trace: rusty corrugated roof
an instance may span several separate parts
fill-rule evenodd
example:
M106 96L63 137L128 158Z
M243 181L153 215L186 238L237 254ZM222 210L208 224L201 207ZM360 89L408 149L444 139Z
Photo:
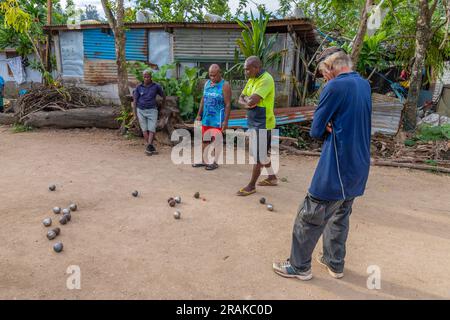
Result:
M170 30L176 28L189 28L196 29L200 28L207 29L242 29L236 22L230 21L220 21L218 22L157 22L139 23L141 22L126 23L124 27L131 29L159 29ZM300 19L276 19L268 21L267 30L268 33L287 32L291 30L294 31L309 42L317 42L317 38L314 24L312 20L307 18ZM95 23L91 24L81 24L78 26L71 26L66 24L54 25L48 25L44 26L44 31L64 31L79 30L101 28L110 28L108 23Z

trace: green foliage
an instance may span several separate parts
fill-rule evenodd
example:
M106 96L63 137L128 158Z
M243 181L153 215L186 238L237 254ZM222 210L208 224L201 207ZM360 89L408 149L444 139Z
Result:
M446 140L450 140L450 124L446 124L438 126L433 126L425 124L423 125L422 125L418 128L418 132L415 138L422 141L431 141Z
M153 14L155 22L172 22L195 21L204 21L204 12L206 11L210 13L218 15L230 20L232 16L228 5L228 1L224 0L157 0L153 1L141 0L137 0L137 9L149 9Z
M12 132L15 133L19 133L32 131L34 129L30 126L24 125L25 124L15 123L12 127Z
M382 70L389 66L387 60L389 60L393 57L387 52L382 43L386 38L387 36L385 31L382 31L372 36L365 36L360 54L359 59L357 66L357 70L363 75L367 75L366 71L369 69L377 68L378 70Z
M121 108L120 116L115 119L124 125L123 126L127 129L130 129L132 125L133 121L133 115L132 111L128 110L124 108Z
M246 21L237 19L235 20L243 30L241 33L241 38L236 40L240 53L246 58L252 56L256 56L260 58L264 67L266 68L272 66L278 65L281 61L283 51L274 51L273 48L277 39L277 35L272 35L267 39L266 34L266 30L268 22L271 16L271 13L267 12L264 7L258 6L259 16L255 17L251 11L250 16L250 26L247 25ZM243 62L239 58L239 53L236 49L235 54L235 60L236 64L226 72L226 76L236 71L243 73Z
M283 125L279 127L281 136L290 137L296 139L297 139L297 145L300 149L304 149L307 147L307 143L304 140L301 135L302 131L297 124L286 124L288 125Z
M205 78L208 72L201 72L200 68L192 67L193 68L186 67L178 79L167 76L167 71L176 69L176 64L168 64L160 67L160 69L156 71L152 71L152 80L162 86L166 95L169 96L177 96L179 100L180 113L183 119L192 121L197 113L202 95L202 91L199 87L200 80ZM150 68L145 63L137 62L128 65L129 70L139 81L143 81L142 75L143 71Z

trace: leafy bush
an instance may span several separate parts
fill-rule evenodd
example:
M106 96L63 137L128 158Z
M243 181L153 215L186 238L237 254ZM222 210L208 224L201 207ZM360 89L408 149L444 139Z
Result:
M420 126L418 132L416 136L417 139L423 141L449 140L450 138L450 124L446 124L438 126L434 126L424 124L424 125Z

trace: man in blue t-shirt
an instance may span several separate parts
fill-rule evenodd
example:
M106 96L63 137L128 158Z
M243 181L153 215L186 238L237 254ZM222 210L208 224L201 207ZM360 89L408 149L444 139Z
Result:
M4 87L5 83L4 78L0 76L0 112L1 114L4 110L4 100L3 102L4 94Z
M163 98L162 107L164 107L166 98L162 88L160 85L152 81L152 75L150 70L145 70L143 73L143 83L137 86L133 94L133 103L132 103L134 115L138 118L141 130L142 130L146 146L145 153L149 155L158 154L153 144L153 140L156 130L158 115L158 107L156 99L157 94Z
M352 62L349 56L341 49L334 47L325 50L318 58L318 67L324 78L328 81L320 96L319 104L315 112L310 134L312 138L324 139L320 159L303 205L299 208L294 225L290 258L286 261L272 264L274 271L281 276L303 280L312 279L311 264L311 256L319 239L323 234L323 252L317 258L318 263L326 267L330 275L335 278L342 278L346 251L346 242L349 230L349 218L352 211L352 205L355 197L363 195L368 177L370 164L371 114L371 89L368 81L352 70Z

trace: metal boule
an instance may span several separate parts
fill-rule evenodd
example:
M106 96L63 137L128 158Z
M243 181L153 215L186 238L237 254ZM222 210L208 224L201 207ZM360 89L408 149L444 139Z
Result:
M65 225L68 221L67 217L68 216L64 215L59 219L59 223L63 225Z
M51 230L47 232L47 238L50 240L54 239L57 235L56 232L55 232L52 230Z
M54 251L59 253L60 252L63 250L63 244L60 242L56 242L58 243L55 243L53 247Z
M52 222L52 219L50 218L46 218L41 222L43 223L45 227L47 227L51 226Z

